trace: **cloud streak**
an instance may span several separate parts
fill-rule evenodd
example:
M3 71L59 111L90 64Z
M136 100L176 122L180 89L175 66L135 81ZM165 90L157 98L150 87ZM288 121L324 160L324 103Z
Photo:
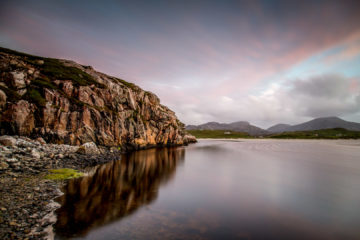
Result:
M360 105L360 78L348 78L344 76L336 74L329 74L316 76L306 79L295 79L285 85L274 84L258 95L249 95L237 100L235 100L227 96L223 96L213 99L209 102L199 102L193 105L180 105L182 115L180 117L185 118L192 115L191 119L195 118L197 122L205 122L207 117L211 121L220 119L224 122L230 122L245 119L264 127L268 127L279 122L295 123L313 118L327 116L349 116L347 117L355 116L359 113Z

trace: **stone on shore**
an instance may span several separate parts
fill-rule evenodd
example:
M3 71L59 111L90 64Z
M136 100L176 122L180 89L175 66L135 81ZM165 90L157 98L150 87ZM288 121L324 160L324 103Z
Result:
M87 143L86 143L80 146L78 150L77 149L77 153L84 154L100 154L100 152L97 146L94 142L89 142Z
M0 144L4 145L5 146L14 146L16 144L16 140L15 138L11 136L6 136L6 135L4 136L0 136Z
M80 147L62 144L40 144L39 140L35 140L21 136L0 136L1 141L0 148L0 184L2 188L0 192L0 239L49 239L52 233L51 227L54 222L49 216L52 216L53 212L58 206L52 204L52 199L58 196L62 181L49 180L45 177L49 172L61 169L72 169L81 170L89 166L93 166L114 160L119 160L120 153L115 149L111 152L97 146L90 142L82 146L88 154L80 154L76 152Z

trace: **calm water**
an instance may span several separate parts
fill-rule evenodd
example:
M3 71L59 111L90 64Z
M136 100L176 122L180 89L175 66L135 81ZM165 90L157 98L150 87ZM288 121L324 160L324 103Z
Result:
M57 238L114 239L347 239L360 239L360 141L251 140L241 141L225 141L201 140L199 143L186 147L145 150L122 156L120 160L90 169L88 176L70 181L64 190L65 194L58 201L63 205L58 211L58 221L56 225Z

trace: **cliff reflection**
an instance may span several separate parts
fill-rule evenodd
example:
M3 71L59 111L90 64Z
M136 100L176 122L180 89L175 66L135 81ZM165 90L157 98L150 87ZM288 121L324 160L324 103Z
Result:
M174 176L178 162L184 162L185 149L181 148L163 148L161 149L151 149L132 153L127 155L123 155L120 160L101 165L91 169L88 176L72 180L67 184L63 190L65 194L58 199L62 207L57 210L58 219L55 228L58 236L65 237L84 236L91 229L122 218L132 213L142 206L150 203L157 198L159 188L160 184L166 183Z

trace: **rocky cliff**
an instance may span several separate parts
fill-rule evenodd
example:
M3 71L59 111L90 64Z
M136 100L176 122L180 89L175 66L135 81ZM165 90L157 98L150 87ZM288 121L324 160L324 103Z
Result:
M160 104L159 98L155 95L121 79L98 72L89 66L84 66L72 61L38 57L13 51L8 49L0 48L0 134L29 136L33 138L42 137L46 142L78 145L88 142L94 142L99 145L120 147L124 149L136 149L159 145L181 145L196 140L191 136L186 134L184 126L170 109Z

